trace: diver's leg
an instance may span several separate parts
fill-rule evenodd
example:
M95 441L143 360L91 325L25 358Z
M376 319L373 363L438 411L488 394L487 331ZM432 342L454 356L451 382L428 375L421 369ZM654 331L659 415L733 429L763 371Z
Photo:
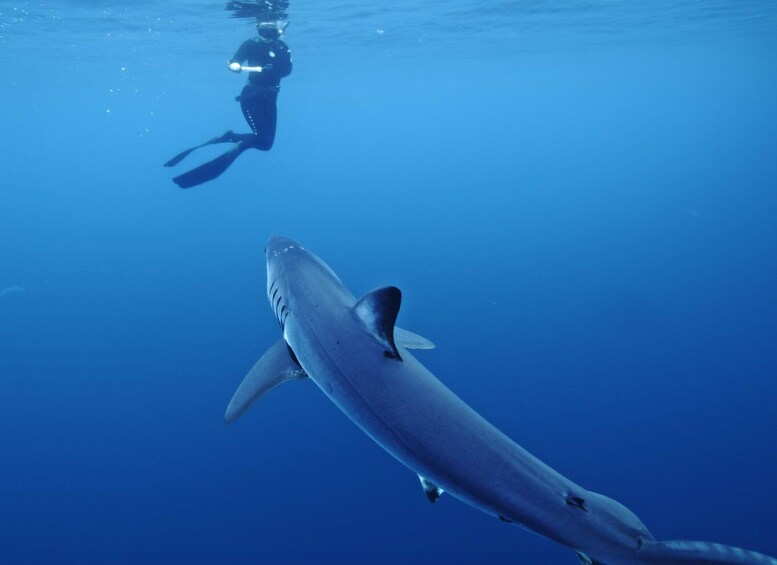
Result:
M277 92L268 92L250 96L241 96L241 108L248 124L251 128L253 132L253 138L251 142L253 147L265 151L270 150L273 144L276 130L277 116Z
M241 141L233 148L218 157L172 179L180 188L189 188L207 182L216 178L224 172L240 154L246 150L253 147L251 141Z
M226 143L228 142L237 143L248 140L252 137L252 134L237 134L231 130L228 131L211 141L211 143Z
M213 138L204 143L185 150L174 157L164 164L165 167L174 167L195 150L212 144L229 143L254 142L256 147L269 149L272 145L275 129L275 117L266 115L266 97L270 97L272 101L272 109L275 110L275 99L278 93L266 93L259 91L250 84L245 86L236 100L240 102L246 120L252 128L253 134L237 134L231 130L227 130L224 134ZM257 132L257 127L264 133L260 136ZM270 127L268 120L272 122ZM257 135L261 138L257 141Z
M254 148L266 151L272 147L275 135L277 118L277 109L276 104L277 94L275 92L247 95L248 86L240 97L241 107L245 117L253 132L252 134L236 134L230 131L207 143L235 142L239 143L235 147L220 156L173 179L176 184L182 188L189 188L214 179L223 173L241 153L250 148Z

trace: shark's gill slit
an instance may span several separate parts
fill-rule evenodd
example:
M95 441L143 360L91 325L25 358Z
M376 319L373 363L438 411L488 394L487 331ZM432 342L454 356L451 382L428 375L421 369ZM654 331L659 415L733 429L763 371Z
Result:
M267 295L269 300L270 299L271 301L274 292L273 288L276 286L277 282L276 280L273 280L271 284L269 285Z
M280 319L281 307L283 302L283 298L279 293L277 302L274 306L274 311L276 319L280 321Z
M280 310L280 314L278 320L281 327L283 330L285 323L285 319L288 314L286 305L284 304Z

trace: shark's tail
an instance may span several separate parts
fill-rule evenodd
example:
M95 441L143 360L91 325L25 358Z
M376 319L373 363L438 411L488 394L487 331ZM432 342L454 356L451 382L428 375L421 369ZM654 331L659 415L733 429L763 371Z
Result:
M653 541L645 543L639 552L644 558L641 562L659 565L777 565L777 559L755 552L721 544L693 541Z

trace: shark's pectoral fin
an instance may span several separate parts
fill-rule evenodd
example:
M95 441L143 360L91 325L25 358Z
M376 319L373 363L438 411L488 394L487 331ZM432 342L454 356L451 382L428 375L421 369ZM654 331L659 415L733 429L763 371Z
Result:
M290 380L296 380L308 376L297 362L285 341L282 337L258 360L243 380L234 394L227 408L224 419L227 424L234 421L245 412L249 406L280 383Z
M395 326L394 329L394 340L396 344L407 349L415 349L422 350L435 349L436 345L428 339L409 331Z
M420 481L427 498L431 503L435 503L439 498L443 494L444 490L422 476L418 475Z
M581 565L605 565L604 563L599 561L593 560L585 554L580 552L575 552L579 560Z
M371 291L359 299L352 309L375 339L385 347L385 356L397 360L402 360L396 346L394 336L394 327L401 303L401 292L397 287L390 286Z

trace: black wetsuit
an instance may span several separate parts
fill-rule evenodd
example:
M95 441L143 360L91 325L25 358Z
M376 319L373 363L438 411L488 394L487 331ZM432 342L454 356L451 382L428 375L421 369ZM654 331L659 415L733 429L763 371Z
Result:
M240 103L245 118L253 132L254 140L245 139L258 149L269 150L272 146L275 135L277 116L276 100L280 87L280 80L290 74L292 69L291 53L287 45L279 39L269 43L265 43L258 39L250 39L243 43L229 62L243 64L252 67L262 66L262 72L249 72L248 82L237 99Z
M237 63L252 67L262 67L262 72L250 71L248 77L248 82L236 100L240 102L243 114L253 133L239 134L229 131L200 145L187 149L166 162L164 166L171 167L176 165L196 149L217 143L236 143L234 147L218 157L174 178L173 181L182 188L187 188L201 184L217 177L225 171L240 154L248 149L254 148L265 151L272 147L275 136L277 116L276 100L280 87L280 80L290 74L292 67L291 53L288 47L280 38L266 43L259 38L244 41L229 63Z

